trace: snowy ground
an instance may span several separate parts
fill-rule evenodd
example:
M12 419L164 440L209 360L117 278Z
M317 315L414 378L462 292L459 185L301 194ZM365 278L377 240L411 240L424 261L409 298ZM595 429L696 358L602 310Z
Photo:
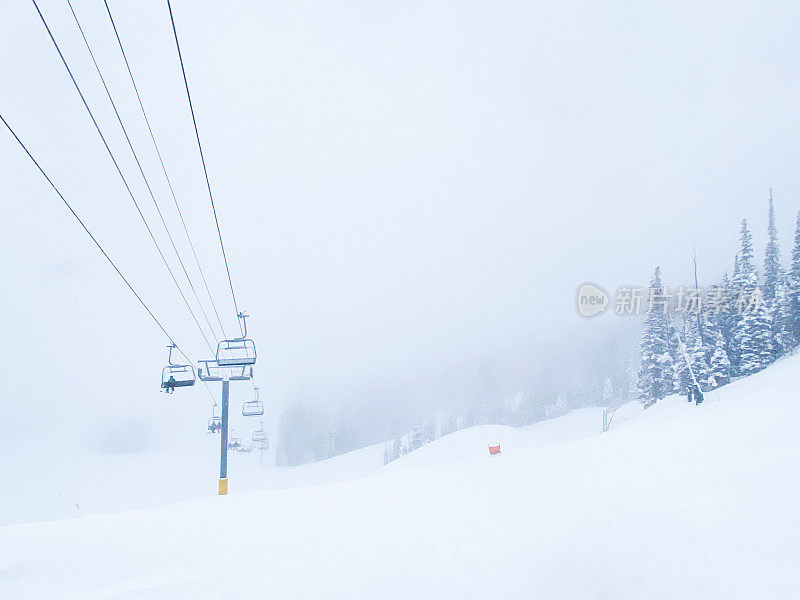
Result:
M0 598L34 599L365 598L546 598L800 598L800 409L795 382L800 379L800 356L712 393L699 408L672 397L645 411L633 404L619 409L610 432L600 434L601 410L583 410L523 429L489 426L459 431L383 467L381 445L297 469L258 469L256 455L233 458L230 496L200 498L160 507L0 527ZM209 487L207 468L213 469L213 441L209 435L208 456L198 456L196 472L188 473ZM135 458L128 458L132 488L143 483ZM97 507L108 511L125 490L104 497ZM501 442L503 454L489 457L487 444ZM243 492L258 485L274 489ZM110 472L100 464L97 473Z

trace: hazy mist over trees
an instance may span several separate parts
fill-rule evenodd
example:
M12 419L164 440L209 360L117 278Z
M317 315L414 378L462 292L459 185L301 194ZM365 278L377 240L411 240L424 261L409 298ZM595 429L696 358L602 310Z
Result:
M362 391L342 400L336 407L327 409L310 399L298 399L281 414L276 462L281 465L293 465L322 459L358 448L404 436L413 437L415 432L425 441L464 427L486 424L524 425L555 416L574 408L618 403L635 398L635 375L638 364L637 344L641 318L625 317L600 326L577 329L557 339L541 340L469 363L447 369L431 377Z

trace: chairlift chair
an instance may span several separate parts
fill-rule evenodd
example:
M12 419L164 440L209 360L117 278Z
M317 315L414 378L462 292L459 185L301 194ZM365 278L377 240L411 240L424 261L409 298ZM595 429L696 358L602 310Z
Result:
M260 416L264 414L264 410L263 403L259 400L245 401L242 406L242 415L247 417L248 416Z
M251 440L253 442L261 443L267 441L267 436L266 432L263 427L263 421L260 421L260 428L252 433Z
M196 373L193 365L181 365L179 366L165 366L162 370L162 375L161 388L174 387L186 387L195 385L196 379ZM171 377L174 381L169 381Z
M196 379L196 372L194 366L186 364L187 365L176 364L172 362L171 358L172 350L177 347L172 343L169 347L169 356L168 360L169 364L162 369L161 386L162 389L183 387L194 386Z
M256 364L256 350L255 345L252 339L242 338L227 340L223 340L219 342L216 355L216 361L219 366L244 366Z
M221 431L221 427L222 421L221 416L216 414L216 409L217 405L215 402L212 408L212 415L209 419L208 424L208 431L211 433L216 433Z
M243 325L242 330L242 336L238 338L223 340L219 342L216 355L216 361L219 366L226 367L248 366L256 363L256 348L253 340L247 338L246 319L248 315L242 312L237 315Z

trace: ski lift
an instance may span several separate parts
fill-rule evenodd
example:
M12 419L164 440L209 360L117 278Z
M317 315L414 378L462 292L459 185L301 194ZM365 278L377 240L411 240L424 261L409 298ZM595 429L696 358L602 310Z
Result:
M169 346L169 356L168 360L169 364L162 369L161 388L168 391L178 387L182 387L193 386L196 381L196 375L195 368L191 365L182 365L173 363L171 359L172 350L177 347L174 343Z
M263 421L259 421L260 425L260 428L252 433L251 440L253 442L263 443L263 442L267 441L267 436L266 432L263 427Z
M212 415L209 419L208 424L208 433L217 433L221 431L222 421L221 417L215 414L215 410L218 404L214 403L212 410Z
M242 406L242 415L247 417L250 416L260 416L264 414L264 410L263 403L259 400L245 401Z
M237 449L241 447L242 446L240 438L236 437L231 437L228 443L228 448L231 449Z
M216 356L216 363L222 367L232 367L252 365L256 363L256 350L254 340L247 338L246 319L249 315L241 312L237 315L243 324L242 337L220 341L218 345Z
M251 401L244 401L242 408L242 416L259 416L263 415L264 411L263 403L260 401L259 390L257 386L253 388L255 396L255 399ZM263 430L263 421L261 425Z
M219 341L216 357L216 362L221 366L242 366L255 364L256 360L256 351L254 342L250 339L237 338L237 339Z

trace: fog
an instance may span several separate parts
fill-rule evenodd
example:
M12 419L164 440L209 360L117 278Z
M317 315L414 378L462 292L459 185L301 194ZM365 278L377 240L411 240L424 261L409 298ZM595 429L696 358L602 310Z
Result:
M794 3L714 3L564 2L548 7L526 2L271 3L174 0L173 8L237 299L258 347L257 382L266 405L265 426L276 433L282 409L294 402L391 420L407 405L420 415L469 398L488 368L509 388L545 364L554 379L571 357L615 335L635 343L635 320L609 314L588 322L575 309L576 288L588 280L612 292L621 285L647 285L654 266L660 265L670 286L689 282L694 248L702 286L732 265L738 221L749 218L761 261L769 187L773 189L784 261L788 254L800 190L796 159L800 150L799 7ZM203 430L212 399L202 385L168 398L157 387L169 343L98 252L7 131L0 132L0 265L4 283L0 306L4 353L0 403L6 441L16 444L64 433L103 452L131 452L172 445ZM0 111L180 346L194 360L211 356L144 230L31 2L5 2L0 27ZM237 326L164 2L112 2L110 6L227 334ZM72 1L184 259L190 254L101 2ZM165 253L168 244L65 1L42 0L39 4ZM251 390L237 383L233 407Z

